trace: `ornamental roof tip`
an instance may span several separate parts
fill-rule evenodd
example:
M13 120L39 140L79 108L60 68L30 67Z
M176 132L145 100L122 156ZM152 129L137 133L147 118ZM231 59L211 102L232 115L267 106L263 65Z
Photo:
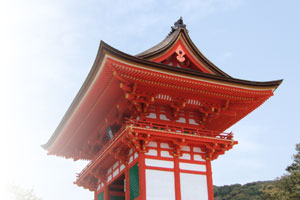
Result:
M181 16L174 24L174 26L171 26L171 32L167 35L169 36L170 35L177 30L177 29L182 28L186 29L187 33L188 31L186 28L186 26L183 22L183 20Z

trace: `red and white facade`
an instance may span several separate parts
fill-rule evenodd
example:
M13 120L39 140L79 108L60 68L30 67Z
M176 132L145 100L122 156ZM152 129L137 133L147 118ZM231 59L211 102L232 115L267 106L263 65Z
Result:
M238 143L233 140L233 134L223 132L266 101L282 81L256 82L237 79L231 77L219 69L203 56L190 39L181 18L172 28L171 32L164 41L152 48L136 56L131 56L115 49L102 42L93 67L81 89L53 135L45 146L49 153L68 158L91 160L85 169L79 174L75 184L95 192L95 200L123 199L128 200L187 200L202 199L213 200L213 188L211 162Z
M200 199L208 199L208 190L209 190L207 181L211 180L210 161L203 160L201 156L203 153L199 147L182 146L182 156L174 156L172 149L168 143L158 142L150 142L148 145L150 150L145 154L146 184L146 199L157 199L157 197L168 200L177 199L180 195L181 199L191 199L196 196ZM161 181L163 180L169 180L167 181Z

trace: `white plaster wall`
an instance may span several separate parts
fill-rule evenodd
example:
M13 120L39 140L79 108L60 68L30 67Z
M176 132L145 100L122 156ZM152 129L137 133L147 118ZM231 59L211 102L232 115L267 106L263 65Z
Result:
M182 117L181 117L177 120L175 121L181 123L186 123L186 119Z
M194 125L198 125L200 124L196 123L194 119L189 119L189 123Z
M109 175L107 179L107 181L110 181L112 179L112 175Z
M125 167L125 165L123 163L120 167L121 172Z
M161 157L164 157L173 158L168 151L161 151Z
M166 116L165 114L160 114L160 119L163 120L170 121Z
M146 155L157 156L157 150L151 149L146 153Z
M190 151L190 146L182 146L182 150L185 151Z
M146 173L146 199L149 200L175 200L174 175L174 172L163 171L153 170L148 170L147 168Z
M115 169L119 166L119 162L115 162L113 165L113 169Z
M179 165L180 169L187 170L189 170L201 172L206 172L206 167L207 166L198 164L184 163L179 163Z
M113 177L114 177L119 174L119 169L116 169L113 173Z
M199 147L195 147L194 146L193 151L199 153L203 153Z
M194 160L197 161L206 161L199 155L194 155Z
M183 153L181 157L180 158L182 159L191 160L191 155L187 153Z
M157 147L157 142L150 141L147 146L152 147Z
M171 149L168 143L160 143L160 147L163 148Z
M149 118L156 119L156 113L151 113L147 116L145 117Z
M181 184L180 182L181 188L181 200L208 200L207 181L207 179L205 175L192 174L184 173L180 173L180 178Z
M130 156L129 161L130 164L133 160L133 156Z
M157 160L155 159L146 159L145 162L146 166L162 167L165 168L174 168L174 162L172 161Z

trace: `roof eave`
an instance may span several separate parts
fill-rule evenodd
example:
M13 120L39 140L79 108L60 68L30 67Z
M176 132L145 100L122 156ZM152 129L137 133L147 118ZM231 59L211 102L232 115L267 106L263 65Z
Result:
M41 145L41 147L48 151L52 148L51 147L59 135L65 124L69 119L77 105L81 100L90 84L95 74L94 72L96 71L104 56L104 48L103 47L105 43L104 43L101 39L100 44L95 60L89 73L80 89L73 100L59 124L52 135L49 139L46 144Z
M82 86L69 107L59 124L50 138L45 144L41 145L43 149L50 151L52 146L57 139L66 123L74 111L74 110L83 97L95 76L95 71L97 71L102 61L105 54L110 54L122 59L130 61L134 63L139 64L153 68L157 68L162 69L168 71L172 73L177 72L175 73L185 74L196 77L200 77L208 79L216 80L226 82L234 83L244 85L248 85L260 87L273 87L275 91L275 89L280 85L283 80L270 81L266 82L260 82L243 80L234 78L209 74L198 71L188 69L178 68L172 67L167 65L146 60L124 53L112 47L105 43L101 40L99 49L93 65L87 77ZM55 154L54 152L48 153Z
M173 67L165 64L154 62L149 60L145 60L140 58L135 57L120 51L110 46L104 42L102 42L103 46L110 54L129 61L134 62L137 64L141 64L152 68L158 68L166 70L172 72L176 72L181 74L185 74L194 76L199 77L210 79L227 82L240 84L242 85L246 85L262 87L276 87L276 88L280 85L283 80L265 81L252 81L240 79L229 77L220 76L212 74L210 74L199 71L188 69Z

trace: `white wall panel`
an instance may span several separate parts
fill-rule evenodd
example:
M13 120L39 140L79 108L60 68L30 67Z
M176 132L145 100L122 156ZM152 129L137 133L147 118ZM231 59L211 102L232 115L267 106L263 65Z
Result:
M188 146L182 146L182 150L185 151L190 151L190 147Z
M113 164L113 169L115 169L119 166L119 162L118 161Z
M197 161L206 161L199 155L194 155L194 160Z
M161 120L165 120L170 121L166 116L165 114L160 114L160 118Z
M130 156L129 161L130 164L133 160L133 156Z
M129 155L130 155L134 152L133 151L131 148L129 151Z
M160 143L160 147L163 148L172 149L170 148L168 143Z
M157 147L157 142L150 141L147 146L153 147Z
M148 170L147 168L146 173L146 199L149 200L175 200L174 175L173 172L162 171L154 170Z
M107 181L110 181L112 179L112 175L109 175L107 179Z
M205 175L201 175L184 173L180 173L180 178L181 184L180 182L181 188L181 200L208 200L207 182L206 177Z
M172 157L168 151L161 151L161 157L164 157L173 158L173 155Z
M145 117L149 118L156 119L156 113L151 113L147 116Z
M206 167L205 165L197 164L183 163L179 163L180 169L187 170L191 170L195 171L206 172Z
M189 119L189 123L195 125L199 125L199 123L196 123L194 119Z
M157 156L157 150L150 149L147 153L144 154L148 155Z
M198 147L194 147L193 150L195 152L201 153L202 152L200 148Z
M174 162L172 161L157 160L155 159L146 159L145 162L146 166L164 167L165 168L174 168Z
M116 169L113 173L113 177L114 177L119 173L119 169Z
M183 153L181 157L180 158L182 159L191 160L191 155L187 153Z
M186 123L186 119L182 117L181 117L177 120L175 121L181 123Z

